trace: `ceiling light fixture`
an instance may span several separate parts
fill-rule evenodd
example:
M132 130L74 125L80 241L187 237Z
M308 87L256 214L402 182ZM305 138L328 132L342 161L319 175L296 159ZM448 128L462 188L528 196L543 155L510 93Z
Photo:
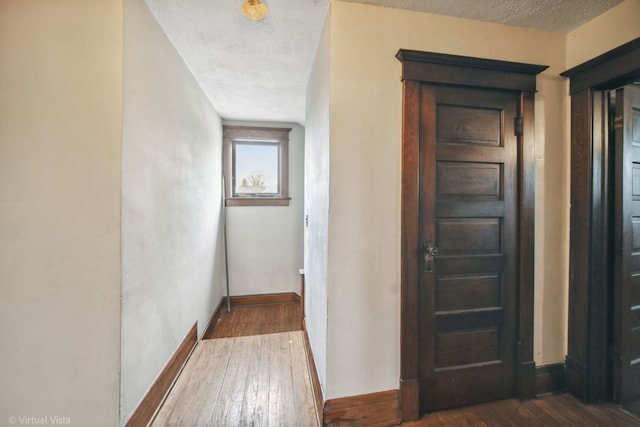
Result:
M243 14L248 18L255 21L264 19L268 14L268 10L266 6L262 1L258 0L248 0L243 3L241 9Z

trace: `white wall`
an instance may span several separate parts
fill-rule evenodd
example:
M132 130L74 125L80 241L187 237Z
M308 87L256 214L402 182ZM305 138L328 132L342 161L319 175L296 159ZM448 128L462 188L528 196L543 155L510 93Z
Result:
M304 211L308 218L308 226L304 228L305 257L304 261L305 277L305 321L322 391L326 391L327 317L328 232L329 206L329 177L330 131L329 124L330 102L329 98L330 92L330 24L329 11L325 20L306 94L306 121L305 180L305 204Z
M122 164L122 343L121 424L125 423L194 323L198 321L198 333L200 337L224 291L224 264L220 215L221 211L221 123L218 115L142 0L127 0L125 4L124 53L124 102Z
M548 65L549 69L538 79L539 89L536 105L536 119L545 125L536 127L536 194L543 208L537 211L536 222L549 217L544 228L536 228L537 253L544 259L536 264L536 286L543 291L545 300L536 302L536 319L551 311L559 312L556 324L537 322L535 357L537 364L562 362L565 354L568 220L568 143L563 111L566 100L565 82L558 75L565 67L565 36L561 34L333 0L332 4L330 39L330 198L328 244L328 325L326 395L328 399L398 388L400 364L400 208L402 87L400 80L401 65L393 56L401 48Z
M120 181L122 74L122 0L87 1L69 0L2 0L0 4L0 270L0 335L2 368L0 372L0 424L9 426L11 416L35 417L60 416L79 426L113 426L118 424L118 390L120 354Z
M224 125L234 125L291 128L289 135L289 194L291 198L289 206L227 206L227 225L230 295L248 295L293 292L300 294L300 280L299 269L303 268L303 231L305 131L302 126L292 123L279 123L224 121Z

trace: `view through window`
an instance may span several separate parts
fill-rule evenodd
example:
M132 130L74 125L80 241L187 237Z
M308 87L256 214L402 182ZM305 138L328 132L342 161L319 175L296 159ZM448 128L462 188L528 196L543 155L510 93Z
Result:
M255 142L234 141L233 146L233 154L235 167L234 182L234 189L233 193L235 197L248 195L249 196L277 196L279 192L278 178L279 174L279 144L265 141Z
M224 163L226 202L227 206L280 206L289 204L288 187L288 135L291 128L276 128L236 126L224 125L224 145L225 159Z

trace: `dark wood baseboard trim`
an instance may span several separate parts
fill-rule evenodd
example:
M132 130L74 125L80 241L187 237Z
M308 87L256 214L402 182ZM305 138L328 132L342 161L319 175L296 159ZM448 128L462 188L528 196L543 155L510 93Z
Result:
M524 362L520 362L518 369L518 384L517 397L523 400L533 398L536 396L536 366L534 360Z
M565 365L566 390L580 400L585 401L587 400L586 381L586 365L570 356L567 355Z
M540 396L555 393L561 393L566 391L566 378L565 363L557 363L536 367L535 385L536 391L536 396Z
M322 410L324 401L319 379L308 334L304 317L302 321L305 346L305 351L308 363L309 373L311 379L316 411L316 416L318 421L318 425L322 425Z
M192 327L178 347L175 353L167 363L136 409L131 417L126 424L126 427L135 427L146 426L150 423L166 397L197 343L197 321Z
M230 306L257 305L292 303L300 303L300 296L293 292L286 293L263 294L255 295L230 296ZM223 297L224 300L226 304L226 297Z
M301 315L301 329L304 330L305 307L305 276L304 271L305 270L301 269L299 270L300 276L300 293Z
M333 427L344 426L357 426L384 427L399 424L401 420L400 409L400 390L390 390L387 391L355 396L327 400L324 407L323 416L324 425Z
M417 379L400 379L400 393L401 415L402 421L414 421L420 419L419 396L419 383Z
M218 323L218 322L222 316L222 314L227 308L227 297L222 297L215 310L214 309L208 324L207 327L202 335L201 339L206 340L213 338L213 331Z
M207 325L204 333L201 339L211 339L213 335L213 331L218 321L221 317L223 311L226 310L226 297L223 297L214 311Z

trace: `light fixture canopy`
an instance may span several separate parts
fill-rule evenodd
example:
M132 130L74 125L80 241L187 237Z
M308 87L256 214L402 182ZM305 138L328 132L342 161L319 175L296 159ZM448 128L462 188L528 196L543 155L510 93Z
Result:
M246 0L242 5L241 9L243 14L248 18L254 20L261 20L265 18L268 14L268 10L266 5L260 0Z

